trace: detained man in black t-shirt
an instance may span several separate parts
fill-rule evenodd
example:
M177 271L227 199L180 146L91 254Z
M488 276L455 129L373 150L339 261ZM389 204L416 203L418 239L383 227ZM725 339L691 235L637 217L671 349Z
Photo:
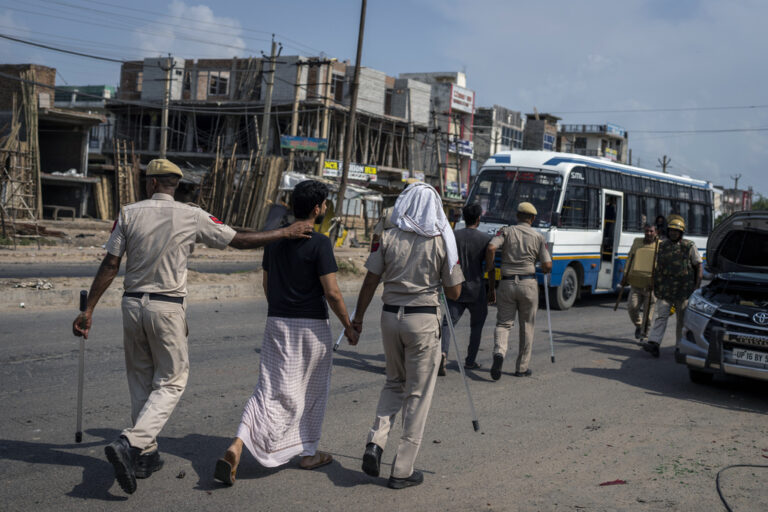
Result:
M310 239L296 240L300 243L272 243L265 248L263 263L263 284L268 303L268 314L261 354L259 379L253 395L246 404L236 438L216 465L215 478L229 485L233 485L243 446L266 468L284 464L297 455L301 455L300 468L312 469L332 462L332 456L318 448L330 385L332 354L332 338L329 324L328 305L341 322L350 344L355 345L359 335L352 327L336 278L337 267L331 241L324 235L314 232ZM291 196L296 220L312 225L325 213L328 188L321 182L309 180L297 184Z

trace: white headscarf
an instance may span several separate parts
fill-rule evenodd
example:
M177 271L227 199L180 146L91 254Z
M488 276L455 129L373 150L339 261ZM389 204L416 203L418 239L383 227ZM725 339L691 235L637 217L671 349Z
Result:
M450 263L450 272L458 262L458 253L454 234L443 210L441 200L436 190L431 186L422 182L417 182L411 184L399 195L390 218L391 223L403 231L414 232L425 237L434 237L441 235L445 243L446 255Z

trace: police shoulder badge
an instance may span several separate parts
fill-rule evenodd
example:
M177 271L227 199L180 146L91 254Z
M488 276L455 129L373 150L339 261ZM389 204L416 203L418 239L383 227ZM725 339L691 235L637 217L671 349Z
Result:
M218 224L224 224L223 222L216 217L212 215L209 216L209 217L213 223Z

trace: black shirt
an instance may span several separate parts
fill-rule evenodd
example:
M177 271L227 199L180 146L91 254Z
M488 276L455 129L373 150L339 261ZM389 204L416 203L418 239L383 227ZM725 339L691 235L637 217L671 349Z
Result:
M485 287L483 281L483 263L485 259L485 252L488 244L491 240L492 236L481 232L473 228L465 228L455 232L460 265L465 278L460 297L456 302L473 303L482 297L485 301Z
M332 244L329 238L319 233L313 232L310 239L283 239L267 245L264 250L263 269L268 272L267 290L268 316L296 318L328 319L328 311L323 288L318 277L338 271L333 251Z

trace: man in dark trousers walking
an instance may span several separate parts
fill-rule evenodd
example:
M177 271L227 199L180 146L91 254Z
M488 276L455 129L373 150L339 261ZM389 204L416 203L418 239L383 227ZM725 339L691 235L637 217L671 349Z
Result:
M464 365L466 369L477 369L481 366L475 361L479 348L483 326L487 316L488 308L485 285L483 277L483 266L487 246L492 238L490 234L483 233L477 229L482 213L482 208L479 204L475 203L464 207L462 211L466 227L455 232L460 265L465 278L460 297L456 301L447 299L448 308L454 325L458 323L464 311L468 309L470 314L470 338ZM450 341L450 331L447 324L448 320L444 316L442 334L442 357L438 375L444 377L447 357Z

